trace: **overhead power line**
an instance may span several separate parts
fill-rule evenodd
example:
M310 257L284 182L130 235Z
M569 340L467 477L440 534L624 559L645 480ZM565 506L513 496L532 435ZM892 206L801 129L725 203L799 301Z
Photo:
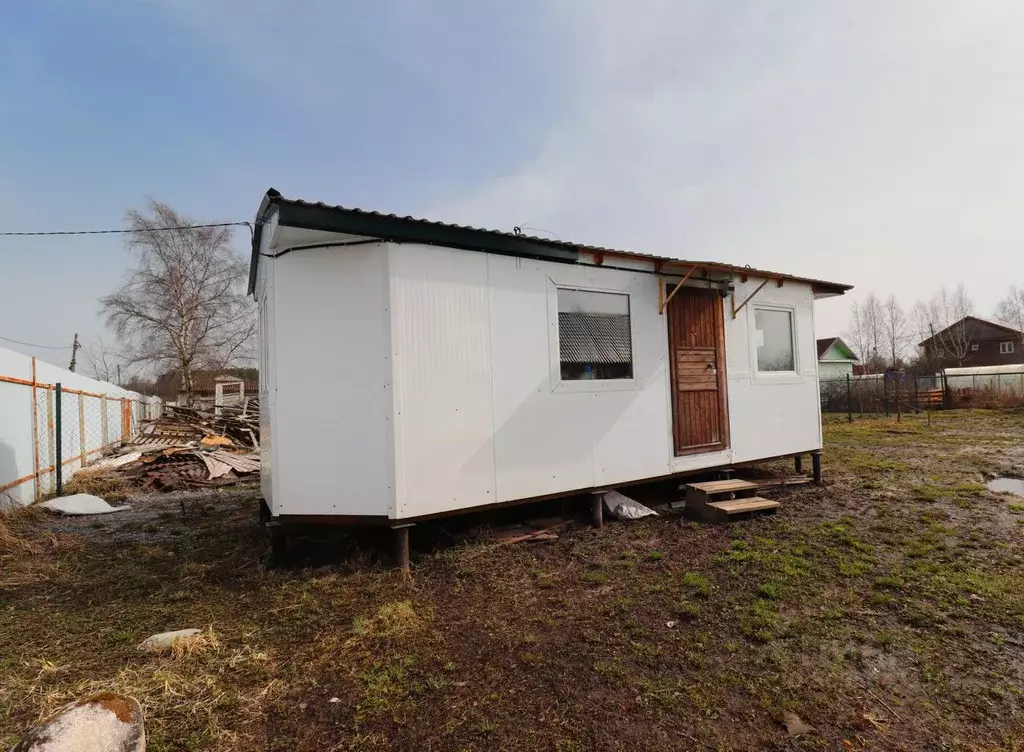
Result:
M242 222L235 222L200 224L167 227L136 229L115 229L93 230L59 231L4 232L0 232L0 236L65 236L140 233L186 230L191 229L224 227L245 226L251 228L252 223L244 221Z
M3 337L0 337L0 341L12 343L28 347L40 349L60 350L61 349L71 349L74 345L56 346L52 346L40 345L16 340Z

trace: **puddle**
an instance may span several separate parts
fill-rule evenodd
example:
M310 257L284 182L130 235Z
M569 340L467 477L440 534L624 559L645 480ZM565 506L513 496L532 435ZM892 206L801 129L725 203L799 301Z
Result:
M1008 492L1019 496L1024 497L1024 479L1020 478L1004 477L997 477L987 482L986 485L989 490L996 492Z

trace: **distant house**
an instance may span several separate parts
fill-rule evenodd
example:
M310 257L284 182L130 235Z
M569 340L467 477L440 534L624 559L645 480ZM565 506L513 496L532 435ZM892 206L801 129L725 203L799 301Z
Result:
M859 359L849 346L839 337L817 339L817 350L819 379L823 380L838 379L843 379L848 375L854 375L854 365Z
M920 343L926 362L934 364L937 371L949 367L966 367L1019 364L1024 362L1024 347L1021 333L1013 328L972 316L966 316Z
M246 378L251 375L246 372L245 377L231 372L196 371L193 375L193 388L191 398L192 404L198 407L213 407L217 405L235 405L242 404L246 397L258 397L258 378ZM156 392L166 401L184 405L187 399L181 377L176 371L161 376L156 383Z

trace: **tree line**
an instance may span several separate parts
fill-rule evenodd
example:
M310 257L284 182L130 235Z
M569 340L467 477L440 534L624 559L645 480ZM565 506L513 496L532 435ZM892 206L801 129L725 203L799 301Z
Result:
M862 302L852 304L849 327L844 336L860 358L866 373L879 373L889 368L934 371L938 368L917 345L933 337L934 352L961 366L968 357L973 344L971 330L963 321L965 317L975 315L976 306L962 282L951 288L943 286L927 300L917 300L909 310L904 309L893 294L883 301L873 292ZM993 319L1017 331L1020 342L1024 347L1024 286L1010 285L1006 294L995 306Z

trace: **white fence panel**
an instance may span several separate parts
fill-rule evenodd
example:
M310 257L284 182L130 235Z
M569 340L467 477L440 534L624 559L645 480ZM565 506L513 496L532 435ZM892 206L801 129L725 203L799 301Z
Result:
M56 491L56 474L57 442L59 437L62 472L67 481L75 472L132 437L143 420L160 417L161 400L129 391L110 383L95 380L4 348L0 348L0 504L27 505ZM55 386L61 384L62 393L60 401L61 428L60 437L56 435L57 404Z

